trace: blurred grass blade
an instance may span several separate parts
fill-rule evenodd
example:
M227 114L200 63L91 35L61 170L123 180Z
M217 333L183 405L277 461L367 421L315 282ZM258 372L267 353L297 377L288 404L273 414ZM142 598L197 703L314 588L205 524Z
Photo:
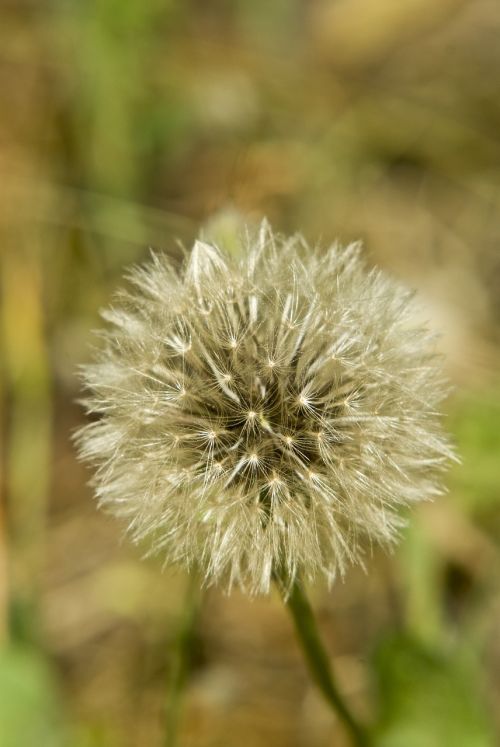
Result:
M193 655L193 651L201 601L200 580L197 573L191 572L188 580L183 609L181 612L170 672L166 712L165 747L175 747L178 743L178 734L182 704L185 688L191 666Z
M470 653L459 650L445 656L407 636L395 636L384 641L378 650L375 661L375 669L378 678L381 714L376 736L376 747L494 747L495 743L480 680L478 664Z

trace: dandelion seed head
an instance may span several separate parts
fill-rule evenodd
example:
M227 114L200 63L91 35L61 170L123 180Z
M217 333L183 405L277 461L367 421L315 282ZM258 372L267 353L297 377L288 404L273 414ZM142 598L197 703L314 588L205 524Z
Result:
M96 361L84 367L88 411L96 418L77 434L81 456L95 465L94 489L101 504L126 520L134 541L146 541L168 561L201 568L207 583L237 586L250 593L267 592L275 571L292 581L299 574L310 579L322 574L329 582L352 562L363 562L364 546L394 541L402 524L401 507L434 497L441 492L440 475L453 453L441 428L437 409L446 392L432 334L415 320L412 294L379 270L367 269L358 244L313 252L301 237L277 237L264 221L257 236L248 233L242 240L241 254L228 256L211 244L197 241L182 271L175 271L164 254L154 254L148 263L130 271L131 287L118 293L114 308L103 314L108 323Z

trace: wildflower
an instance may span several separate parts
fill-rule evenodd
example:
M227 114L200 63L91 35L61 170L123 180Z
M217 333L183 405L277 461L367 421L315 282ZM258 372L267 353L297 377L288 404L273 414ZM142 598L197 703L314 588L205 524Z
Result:
M313 252L299 235L288 239L274 234L264 221L257 236L243 238L240 256L226 256L215 246L198 240L180 274L163 254L153 254L149 263L130 271L131 288L118 293L115 305L102 314L110 325L103 333L104 345L95 362L84 367L88 412L100 416L79 432L80 456L96 464L95 490L101 504L125 519L134 541L146 540L170 562L199 567L207 583L218 582L254 593L268 591L274 572L292 581L322 575L330 582L352 562L362 562L365 544L393 541L403 521L399 507L439 495L439 475L451 454L435 408L446 393L430 332L416 322L411 294L379 270L365 268L359 244Z

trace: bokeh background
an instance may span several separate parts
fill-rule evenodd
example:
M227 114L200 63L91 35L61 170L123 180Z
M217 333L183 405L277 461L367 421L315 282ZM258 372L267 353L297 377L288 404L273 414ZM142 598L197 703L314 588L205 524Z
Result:
M416 512L396 554L374 551L366 574L354 569L330 591L320 587L309 590L340 682L354 709L377 725L378 743L384 747L494 747L500 735L500 374L500 8L497 0L2 0L0 7L1 504L0 509L0 747L158 747L164 743L165 704L172 681L185 680L177 744L189 747L342 747L348 740L308 679L289 620L277 597L250 599L208 590L189 624L190 582L123 540L123 527L95 509L85 468L77 462L70 435L83 422L76 367L87 359L99 313L130 263L145 258L150 245L180 258L177 240L189 245L202 226L220 241L231 241L239 217L255 222L266 214L277 230L303 233L311 243L363 238L369 258L418 289L425 316L440 330L454 392L447 405L447 423L463 459L449 474L449 496ZM179 640L188 640L189 660L179 662Z

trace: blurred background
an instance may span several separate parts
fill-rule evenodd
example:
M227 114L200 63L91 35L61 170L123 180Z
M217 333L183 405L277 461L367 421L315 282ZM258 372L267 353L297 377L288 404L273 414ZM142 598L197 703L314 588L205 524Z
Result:
M447 422L463 461L450 472L448 496L417 511L395 555L374 551L366 574L354 569L329 592L322 586L309 590L341 686L355 710L376 724L378 744L387 747L495 747L500 735L500 373L500 7L495 0L70 0L0 0L0 31L1 501L0 510L0 747L158 747L164 743L164 714L170 680L179 679L178 632L190 638L178 743L187 747L319 747L348 745L342 730L308 679L288 618L277 597L253 599L208 590L186 633L187 579L123 541L123 526L96 510L85 469L76 459L70 436L83 420L76 366L89 358L93 329L127 265L145 258L151 245L180 258L177 240L189 245L203 224L217 239L230 241L239 215L253 222L266 215L278 231L301 231L311 243L363 238L369 258L418 289L425 316L440 330L454 392L447 405Z

